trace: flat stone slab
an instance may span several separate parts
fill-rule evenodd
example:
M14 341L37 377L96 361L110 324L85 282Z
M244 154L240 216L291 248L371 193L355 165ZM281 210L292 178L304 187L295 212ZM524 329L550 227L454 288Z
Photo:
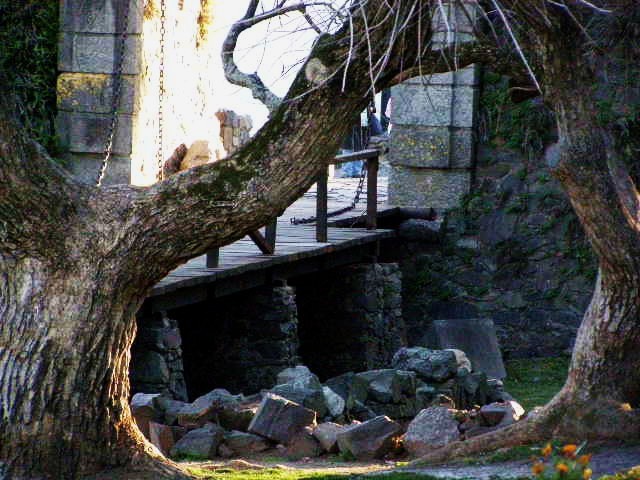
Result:
M477 319L436 320L432 322L431 333L430 338L433 343L432 348L444 349L451 348L462 350L471 361L473 370L486 373L487 377L502 379L506 377L506 372L496 335L493 319Z

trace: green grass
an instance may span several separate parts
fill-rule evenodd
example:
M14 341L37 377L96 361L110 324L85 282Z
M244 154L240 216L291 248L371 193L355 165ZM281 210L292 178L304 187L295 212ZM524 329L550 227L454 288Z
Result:
M304 470L275 468L252 471L238 471L230 469L219 469L214 471L201 468L188 468L189 472L198 478L210 480L320 480L347 480L351 479L364 478L367 474L352 474L317 472L305 472ZM431 476L407 473L390 473L378 478L386 480L436 480L436 478Z
M507 378L505 382L505 390L515 397L520 404L529 412L533 407L545 405L563 386L566 379L569 363L569 357L556 357L552 358L545 358L514 360L506 362Z

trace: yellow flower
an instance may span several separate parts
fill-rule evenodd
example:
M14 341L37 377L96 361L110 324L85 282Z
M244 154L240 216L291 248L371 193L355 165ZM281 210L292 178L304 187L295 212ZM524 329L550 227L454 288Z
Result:
M559 462L555 467L558 472L562 475L568 472L569 471L569 467L565 463Z
M564 456L568 458L574 458L577 450L577 446L574 444L568 444L563 447L561 451Z
M593 472L592 471L590 468L586 468L583 472L582 474L583 480L590 480L591 477Z
M542 454L544 457L548 457L552 453L553 449L551 444L549 443L541 450Z
M578 463L584 466L586 466L590 462L592 454L587 454L585 455L581 455L578 459Z
M541 462L535 462L532 467L532 473L537 476L543 473L545 469L545 465Z

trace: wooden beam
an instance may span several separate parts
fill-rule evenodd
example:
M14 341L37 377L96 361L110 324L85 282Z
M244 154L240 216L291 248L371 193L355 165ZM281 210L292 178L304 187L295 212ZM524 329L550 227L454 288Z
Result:
M379 149L375 148L376 149L368 149L345 154L338 155L328 161L329 164L336 164L354 161L361 160L366 160L372 158L378 158L381 153Z
M209 268L217 268L219 265L219 248L215 248L207 252L206 257L206 267Z
M274 253L275 251L277 231L277 217L271 223L266 226L265 231L265 237L268 244L271 248Z
M319 242L326 243L328 239L328 165L322 168L317 181L316 210L316 241Z
M377 194L377 186L379 162L378 156L367 160L367 213L366 228L372 230L377 228L377 203L378 199Z
M272 245L270 245L266 238L259 232L261 231L256 230L248 234L251 239L258 247L263 254L274 254L274 249Z

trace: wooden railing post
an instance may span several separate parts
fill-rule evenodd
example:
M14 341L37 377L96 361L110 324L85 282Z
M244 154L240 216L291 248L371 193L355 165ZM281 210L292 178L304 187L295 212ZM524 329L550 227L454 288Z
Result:
M276 241L277 229L277 217L271 223L266 226L265 231L265 238L267 243L271 248L272 251L275 252Z
M377 187L379 163L379 157L375 156L367 160L367 209L366 228L372 230L377 228Z
M219 265L219 248L215 248L207 252L206 257L206 267L209 268L217 268Z
M316 238L317 242L327 243L328 237L328 170L328 166L324 165L318 177L317 182L316 214Z

